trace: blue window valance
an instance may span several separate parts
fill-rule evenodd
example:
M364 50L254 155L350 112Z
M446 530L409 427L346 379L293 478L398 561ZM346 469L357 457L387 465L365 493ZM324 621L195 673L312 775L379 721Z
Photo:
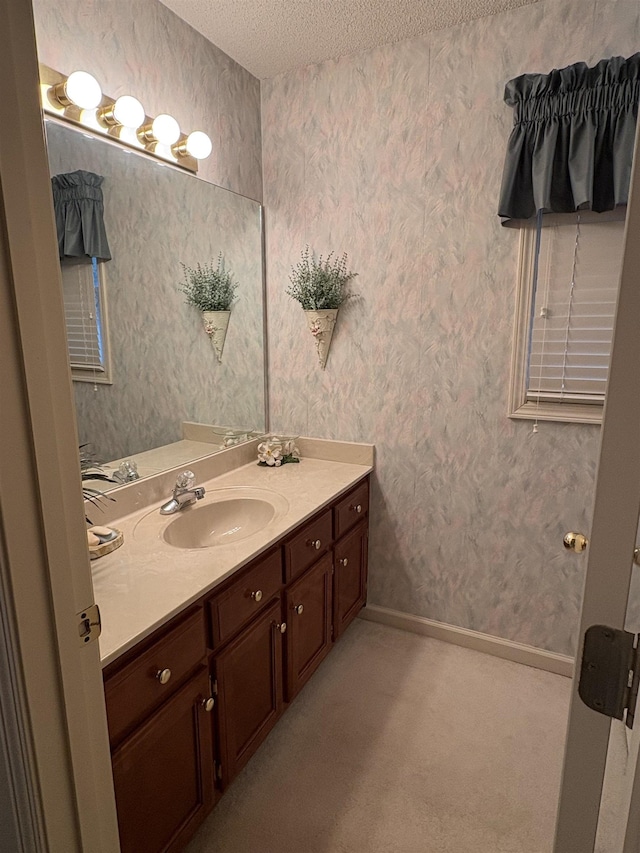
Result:
M506 225L512 220L530 219L540 212L565 213L583 209L601 212L627 203L640 93L640 52L628 58L618 57L602 60L591 68L581 62L547 74L524 74L506 83L504 101L514 108L514 126L509 140L503 175L498 212Z
M104 222L104 208L102 187L103 177L94 173L82 170L57 175L52 178L52 188L60 258L69 257L94 257L101 260L110 260L111 258Z

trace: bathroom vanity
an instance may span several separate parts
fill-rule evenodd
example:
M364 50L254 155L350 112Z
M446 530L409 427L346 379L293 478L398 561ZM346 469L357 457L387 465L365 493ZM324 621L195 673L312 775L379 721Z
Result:
M102 610L104 629L101 645L108 722L122 853L155 853L180 850L330 651L366 600L370 464L354 464L304 457L300 463L269 470L250 464L206 482L208 506L193 505L180 513L223 512L231 497L243 502L273 493L274 516L262 530L216 547L178 548L166 545L169 521L160 519L156 506L139 511L121 520L126 545L99 561L95 575L96 598ZM155 602L145 600L153 582L158 588ZM181 585L184 601L178 605Z

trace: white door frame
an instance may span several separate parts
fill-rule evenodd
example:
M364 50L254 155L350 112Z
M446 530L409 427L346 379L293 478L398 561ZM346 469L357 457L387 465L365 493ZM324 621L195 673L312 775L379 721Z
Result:
M625 245L604 417L580 627L580 636L577 650L555 844L557 853L590 853L595 842L609 739L610 719L587 708L577 694L585 630L593 624L604 624L620 629L624 628L640 508L640 382L638 330L640 326L640 160L638 155L639 123L636 135L636 144L625 230ZM636 850L640 838L635 835Z
M3 119L0 125L0 361L2 368L0 467L0 589L5 597L0 623L8 649L16 664L13 707L22 732L22 745L4 742L17 769L21 766L32 783L16 813L37 840L37 849L61 853L115 853L119 848L98 644L83 645L79 635L77 614L94 602L85 533L73 399L67 356L57 247L41 110L38 98L38 65L31 3L26 0L0 0L0 77L3 87Z

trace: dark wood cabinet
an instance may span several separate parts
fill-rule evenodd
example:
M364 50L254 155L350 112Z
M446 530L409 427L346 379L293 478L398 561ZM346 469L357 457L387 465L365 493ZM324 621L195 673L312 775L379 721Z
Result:
M288 587L285 596L285 612L288 629L286 635L287 681L287 700L291 701L311 676L330 650L332 641L331 622L332 610L331 606L333 561L332 554L327 554L295 582Z
M213 658L213 674L217 683L219 742L223 787L231 780L248 760L275 724L282 711L283 698L282 679L283 640L280 599L276 598L259 617L220 653Z
M368 525L363 521L336 544L334 554L333 617L333 634L334 640L338 638L364 605L366 600L366 592L368 557Z
M204 709L210 694L208 672L204 669L188 682L112 753L112 764L122 853L167 853L179 850L214 805L214 781L211 757L213 747L212 714Z
M288 583L293 580L314 563L329 549L333 540L332 529L332 517L331 510L325 510L310 521L305 524L291 537L284 544L285 568L285 579Z
M281 548L277 549L260 558L246 570L241 573L241 577L230 584L225 591L213 597L209 603L211 622L211 631L212 647L217 648L223 643L234 636L244 625L251 621L267 602L280 593L282 586L282 563Z
M279 543L240 570L104 670L105 691L122 853L178 853L225 789L258 748L286 708L310 678L366 601L369 488L368 478L284 537Z
M157 707L163 703L204 661L207 653L204 624L203 610L201 606L187 611L147 641L143 641L140 648L128 653L105 671L105 697L110 739L112 749Z
M348 495L336 503L333 508L335 537L337 539L341 537L352 527L368 515L369 503L369 481L366 479L352 490Z

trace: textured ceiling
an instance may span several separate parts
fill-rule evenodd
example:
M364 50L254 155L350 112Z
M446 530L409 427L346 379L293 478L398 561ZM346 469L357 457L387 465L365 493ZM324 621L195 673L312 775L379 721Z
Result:
M430 31L446 28L462 22L530 4L539 0L161 0L164 4L253 74L262 79L302 66L353 53L376 46L416 37Z

